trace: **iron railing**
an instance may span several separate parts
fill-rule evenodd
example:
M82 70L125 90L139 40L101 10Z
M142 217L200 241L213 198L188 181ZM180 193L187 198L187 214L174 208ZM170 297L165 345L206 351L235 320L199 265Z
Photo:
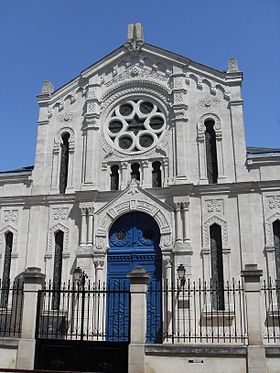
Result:
M53 339L62 339L104 341L129 341L130 301L130 294L128 285L119 281L111 282L106 285L100 282L97 284L88 281L83 287L69 282L61 287L61 289L53 289L51 282L42 290L38 292L37 315L36 338Z
M243 285L240 281L237 282L233 280L224 284L223 291L223 303L216 301L220 299L221 287L214 284L201 281L195 282L187 281L179 284L164 282L162 287L155 284L149 287L148 296L148 300L157 297L158 293L162 294L162 307L156 311L162 313L163 322L161 327L158 322L149 322L148 314L147 335L147 341L152 340L169 343L241 343L243 344L247 342L247 329L246 310Z
M264 303L263 309L265 310L264 319L264 332L263 334L265 343L280 343L280 282L276 280L273 282L270 278L268 281L264 281L261 291L262 291L262 300Z
M22 314L23 308L23 282L17 280L13 282L7 282L3 283L0 279L0 337L20 337L21 335Z

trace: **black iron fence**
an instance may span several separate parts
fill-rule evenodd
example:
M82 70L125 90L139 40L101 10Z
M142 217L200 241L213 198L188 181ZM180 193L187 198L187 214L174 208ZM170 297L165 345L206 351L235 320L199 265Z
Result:
M264 339L266 343L280 343L280 282L276 280L272 281L270 278L268 281L264 281L262 288L262 300L264 304L262 308L265 310L264 319Z
M62 339L81 340L104 341L129 341L130 323L130 296L129 285L120 281L110 282L107 286L101 282L97 284L88 281L82 286L70 283L65 284L59 289L54 290L50 282L43 290L38 292L36 338L47 339Z
M21 337L22 310L23 312L23 283L20 281L8 282L3 283L0 279L0 337Z
M162 310L158 310L162 314L163 322L161 328L157 322L150 322L147 326L147 341L155 339L162 342L173 343L246 343L247 339L247 329L246 310L243 285L240 281L236 282L233 280L230 282L226 282L223 288L212 283L207 283L202 281L194 282L188 281L181 283L169 283L165 281L163 287L158 286L150 287L148 293L148 300L154 298L158 298L158 293L162 294ZM222 298L223 302L218 301Z

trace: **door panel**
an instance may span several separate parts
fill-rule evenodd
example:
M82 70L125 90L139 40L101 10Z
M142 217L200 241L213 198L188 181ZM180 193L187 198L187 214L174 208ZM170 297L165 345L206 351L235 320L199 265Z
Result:
M148 295L147 314L148 343L155 343L160 342L159 337L161 329L162 320L161 299L161 285L162 273L161 262L162 262L159 244L160 232L155 220L151 217L143 213L135 212L125 215L118 219L111 228L109 240L109 246L107 268L107 283L111 286L119 286L119 288L129 288L129 281L126 275L132 271L135 266L143 266L150 276L149 283L149 288L154 290ZM125 310L121 299L114 299L114 302L108 298L107 317L107 327L110 335L114 335L113 331L115 323L120 321L114 317L117 308L123 309L125 322L129 322L128 316Z

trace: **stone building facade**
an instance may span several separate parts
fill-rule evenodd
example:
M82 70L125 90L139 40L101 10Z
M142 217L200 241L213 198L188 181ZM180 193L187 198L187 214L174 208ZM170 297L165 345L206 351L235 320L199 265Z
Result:
M280 149L246 147L244 129L241 88L243 77L235 59L230 59L226 72L211 68L169 51L144 43L143 28L139 23L128 27L128 38L125 44L82 72L70 82L55 90L50 82L46 81L37 97L39 110L35 166L0 173L0 271L3 282L14 279L28 267L36 267L58 286L70 279L76 267L80 267L92 282L106 281L108 277L108 252L110 245L110 229L124 216L128 222L135 213L142 213L154 219L159 231L160 264L162 280L177 281L177 268L183 264L186 278L192 281L213 279L224 282L239 278L246 264L255 263L263 273L263 278L280 279L280 181ZM119 242L126 236L125 227L114 232ZM152 233L143 231L144 238Z

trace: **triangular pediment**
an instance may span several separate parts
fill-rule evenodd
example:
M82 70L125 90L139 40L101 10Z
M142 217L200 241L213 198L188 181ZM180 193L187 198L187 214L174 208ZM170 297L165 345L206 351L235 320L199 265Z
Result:
M55 91L52 96L54 100L74 90L95 77L94 82L98 85L108 89L120 81L145 79L150 80L156 80L166 86L171 86L170 82L170 78L174 71L174 65L181 67L186 71L190 65L193 71L195 71L199 74L210 75L214 78L223 79L226 75L222 72L217 70L192 61L188 58L161 48L144 43L140 51L136 56L130 53L122 46L87 68L81 72L79 76Z

